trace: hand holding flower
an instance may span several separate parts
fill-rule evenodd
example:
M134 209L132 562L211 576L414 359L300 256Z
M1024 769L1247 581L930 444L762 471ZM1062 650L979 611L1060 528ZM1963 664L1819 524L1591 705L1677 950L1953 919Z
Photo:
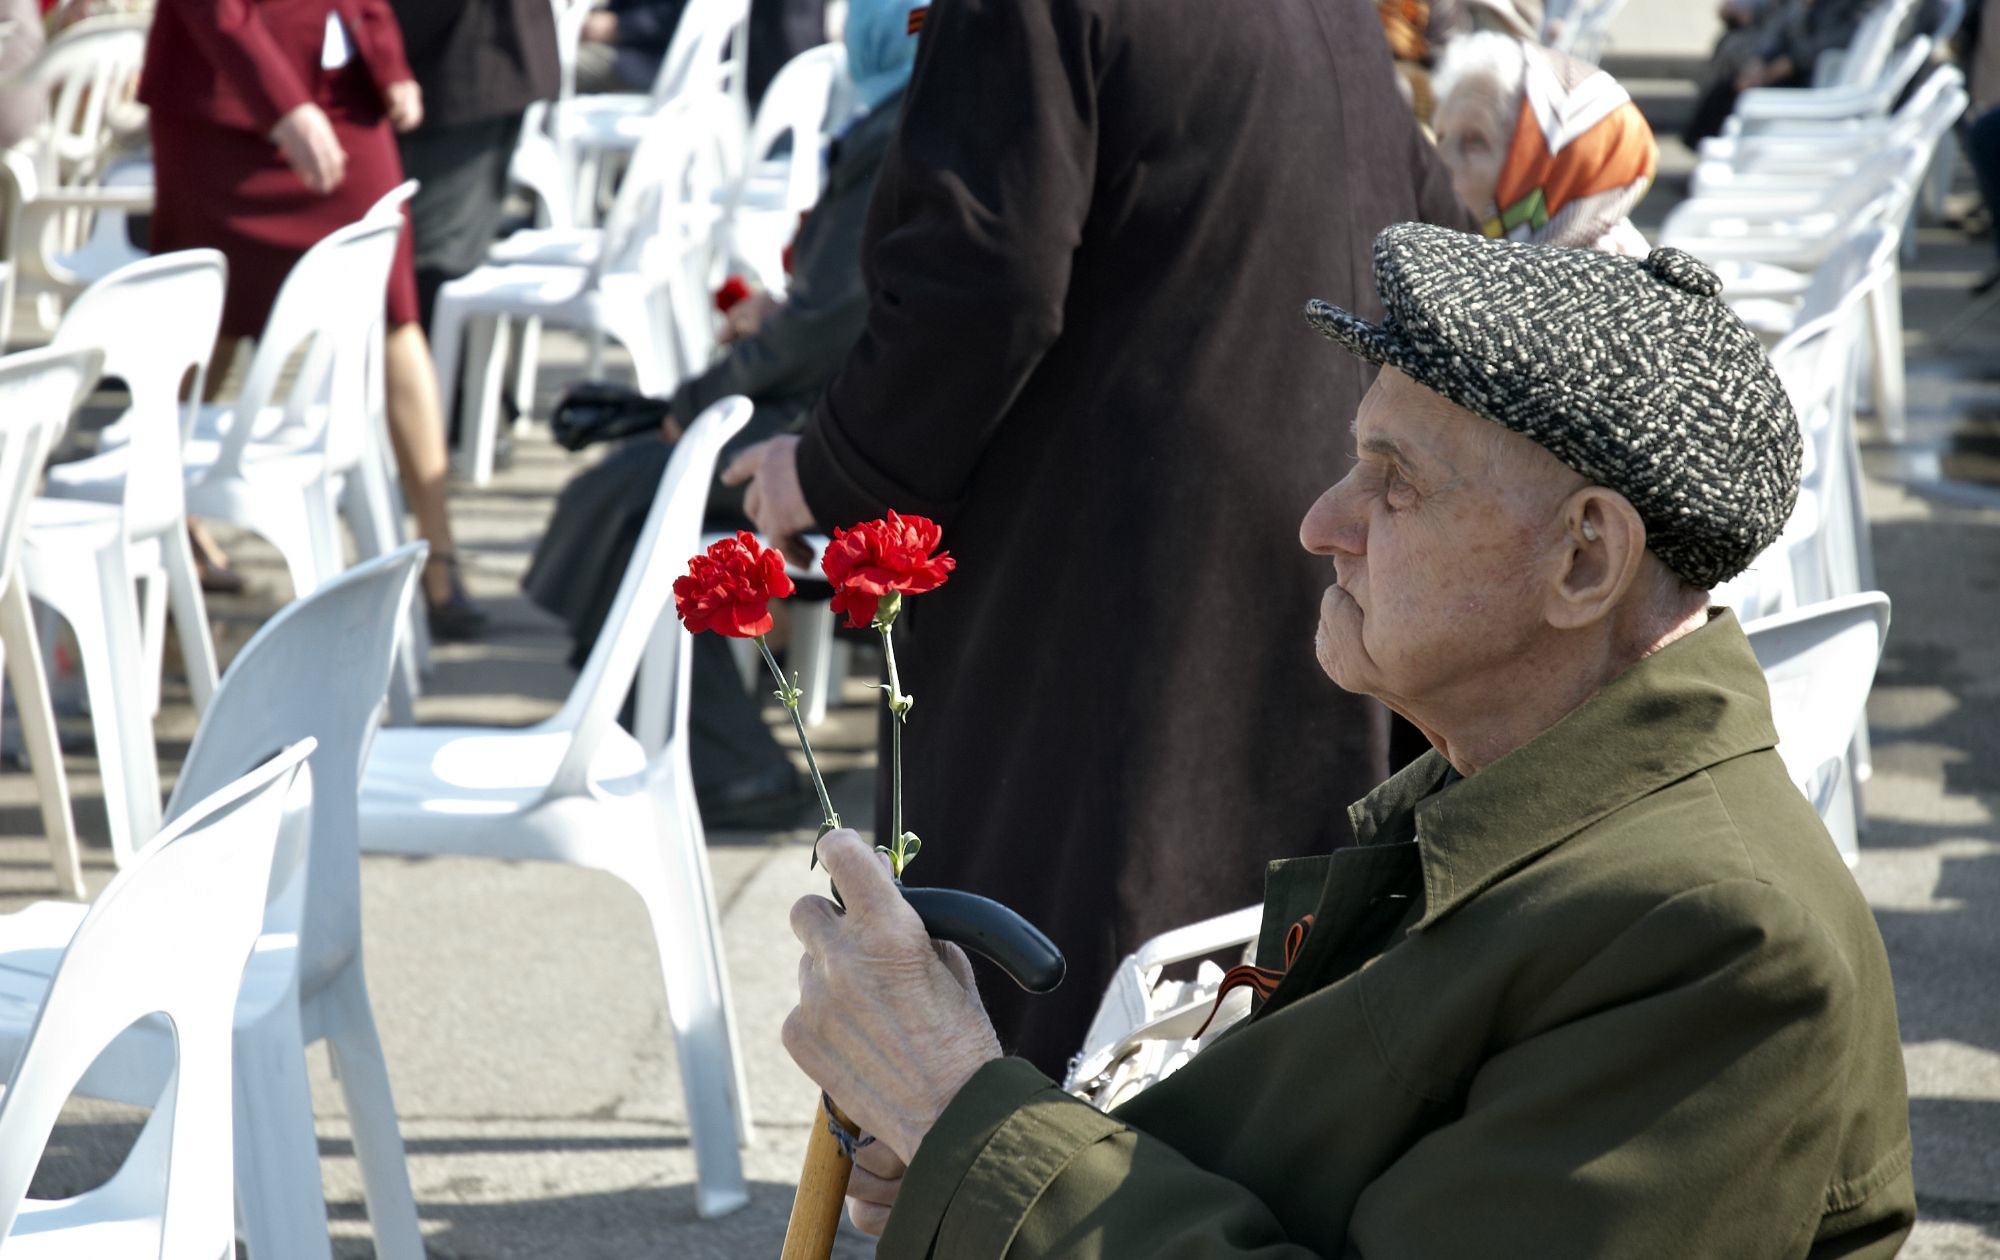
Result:
M979 1067L1002 1053L973 985L968 960L955 946L934 944L917 915L903 899L882 859L854 832L841 829L819 841L820 858L842 893L846 913L826 898L807 896L793 906L790 925L806 950L800 965L800 1001L783 1026L783 1041L790 1055L839 1107L907 1164L940 1114Z

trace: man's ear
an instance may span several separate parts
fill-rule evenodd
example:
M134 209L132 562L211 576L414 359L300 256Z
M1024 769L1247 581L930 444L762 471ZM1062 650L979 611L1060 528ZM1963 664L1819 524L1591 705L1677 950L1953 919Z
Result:
M1556 577L1545 594L1545 618L1551 627L1563 630L1581 629L1612 616L1637 578L1646 548L1646 529L1636 510L1620 493L1605 487L1593 485L1576 490L1562 505L1559 521L1561 531L1556 545L1561 549L1554 570Z

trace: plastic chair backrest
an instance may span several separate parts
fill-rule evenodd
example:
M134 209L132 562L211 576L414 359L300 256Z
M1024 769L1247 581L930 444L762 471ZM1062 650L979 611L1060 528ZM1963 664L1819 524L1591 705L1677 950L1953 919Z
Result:
M1858 314L1864 297L1882 283L1893 278L1896 270L1899 233L1894 227L1878 223L1861 223L1833 250L1814 272L1801 298L1798 319L1791 336L1799 336L1799 331L1815 328L1823 321Z
M674 580L699 548L702 521L718 456L724 444L747 424L753 409L748 399L735 395L711 405L688 427L671 456L604 625L570 695L548 725L572 731L571 742L552 782L551 796L581 795L588 787L590 765L631 688L657 622L665 614ZM672 670L679 682L673 731L684 731L690 652L679 651L677 661L661 660L657 646L650 664Z
M656 102L663 102L691 90L723 90L741 101L747 117L747 36L750 11L749 0L690 0L683 9L650 93Z
M300 882L300 852L289 837L272 884L271 931L299 931L303 991L309 994L350 959L358 947L360 924L358 805L360 778L385 699L396 642L426 549L420 542L358 565L277 613L243 646L223 674L188 754L164 814L169 821L275 749L308 737L318 740L310 818L310 844Z
M846 73L846 49L842 43L827 43L800 53L783 66L769 84L753 120L746 151L747 161L744 179L738 183L737 201L744 183L783 137L791 137L790 155L786 158L785 208L799 213L810 209L819 199L822 182L822 163L828 119L836 85Z
M1815 604L1749 623L1743 627L1767 679L1779 751L1793 780L1805 788L1827 762L1844 756L1862 719L1890 621L1890 598L1879 592L1867 592Z
M246 378L224 430L215 472L226 475L240 471L243 454L259 415L274 402L285 369L297 351L305 349L305 359L287 401L287 425L307 434L306 447L318 449L336 473L351 468L364 450L366 414L366 363L372 332L382 320L388 280L403 220L371 210L369 216L336 230L307 250L286 276L256 346Z
M1816 66L1815 83L1821 86L1841 86L1867 83L1878 76L1894 51L1896 36L1915 0L1887 0L1872 8L1858 24L1854 35L1832 64L1830 73L1822 80Z
M135 1189L163 1200L158 1255L166 1260L221 1256L232 1252L232 1031L241 975L256 940L284 798L314 747L309 739L288 747L202 801L137 854L92 904L60 960L0 1104L0 1238L11 1231L64 1102L106 1045L140 1018L162 1014L172 1022L177 1060L165 1092L127 1166L143 1164L159 1139L168 1143L164 1178L134 1178Z
M660 105L649 118L604 222L596 275L633 273L655 278L676 277L687 267L690 249L697 254L705 279L707 257L712 251L716 193L727 176L727 156L717 138L717 128L727 117L727 102L716 93L686 93Z
M94 348L70 349L47 347L0 358L0 591L11 582L21 546L27 510L42 475L50 449L89 390L100 377L101 351Z
M49 99L45 127L32 147L38 174L48 187L75 182L95 172L97 161L110 149L112 109L131 99L144 58L149 20L141 17L109 16L84 20L62 31L19 76L20 85L45 93Z
M128 538L151 536L179 523L185 511L180 447L199 405L207 362L213 351L225 297L227 263L221 252L204 249L165 254L124 266L92 285L71 304L53 338L53 347L97 348L103 352L102 374L124 381L132 401L126 414L131 456L125 476L124 525ZM183 384L192 374L192 386L183 402Z
M593 0L551 0L555 26L559 68L559 82L558 99L566 100L574 96L576 69L583 28L589 15L595 7Z

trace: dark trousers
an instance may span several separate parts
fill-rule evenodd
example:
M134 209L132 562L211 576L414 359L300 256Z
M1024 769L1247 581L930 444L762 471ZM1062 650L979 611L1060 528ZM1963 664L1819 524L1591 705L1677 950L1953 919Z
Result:
M444 126L426 125L398 139L406 175L421 182L410 209L421 322L429 331L438 290L447 282L466 275L483 261L497 234L508 189L508 166L520 132L520 116L506 116Z
M2000 221L2000 108L1992 108L1966 123L1961 134L1961 143L1969 163L1973 170L1989 215ZM2000 226L1996 226L1991 236L1996 250L2000 252Z

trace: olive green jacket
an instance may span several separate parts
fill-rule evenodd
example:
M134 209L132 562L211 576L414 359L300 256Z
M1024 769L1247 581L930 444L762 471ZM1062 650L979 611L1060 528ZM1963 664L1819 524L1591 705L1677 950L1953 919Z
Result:
M1316 916L1301 952L1267 1003L1169 1078L1108 1115L1072 1099L1019 1059L989 1063L963 1089L919 1148L877 1254L887 1258L1080 1257L1888 1257L1914 1221L1906 1091L1889 970L1873 917L1826 833L1777 758L1764 678L1735 619L1726 613L1635 666L1537 739L1448 787L1440 756L1424 756L1352 810L1359 846L1273 866L1259 962L1301 912Z

